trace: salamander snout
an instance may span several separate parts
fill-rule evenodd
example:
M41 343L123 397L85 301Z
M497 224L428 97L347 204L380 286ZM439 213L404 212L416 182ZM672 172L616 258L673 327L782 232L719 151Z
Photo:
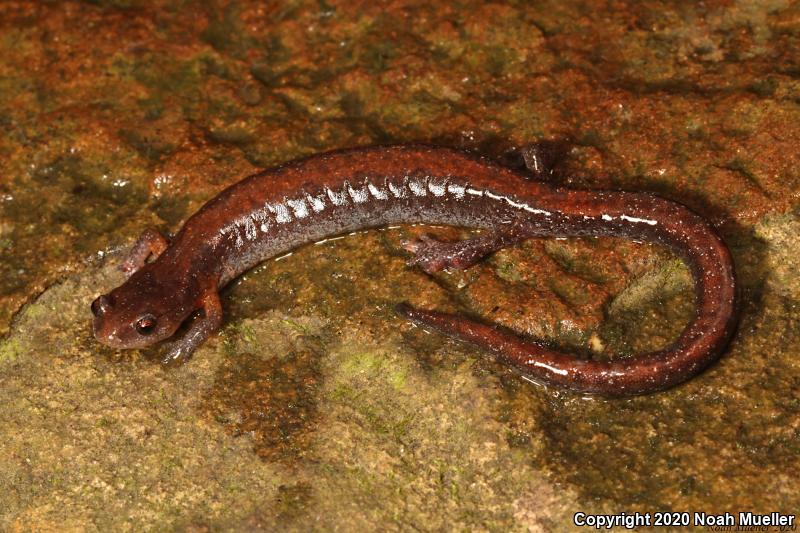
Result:
M93 331L96 338L101 342L111 347L120 348L143 347L156 342L170 333L160 326L159 321L155 314L151 312L139 312L124 304L116 305L112 295L101 295L91 303L91 310L94 316L93 323Z
M140 348L147 347L171 336L196 308L192 295L182 290L173 288L170 292L165 291L162 285L153 282L148 278L135 274L126 283L107 294L99 296L91 303L91 311L93 315L93 334L98 341L112 348Z
M109 346L116 347L121 347L118 328L114 326L115 321L114 314L114 298L110 295L100 295L91 303L91 311L94 316L93 323L93 332L96 338L101 342Z

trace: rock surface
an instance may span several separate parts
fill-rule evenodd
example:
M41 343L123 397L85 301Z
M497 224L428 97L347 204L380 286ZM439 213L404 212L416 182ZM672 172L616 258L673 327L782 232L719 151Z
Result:
M800 8L795 2L458 2L159 2L100 0L89 2L0 2L0 330L0 530L357 530L374 529L571 531L574 512L730 511L793 512L800 508L800 322L800 264ZM516 147L540 139L569 140L571 148L554 179L570 186L650 190L684 203L711 219L733 250L741 286L741 329L721 362L687 384L661 394L625 400L591 399L534 386L475 350L401 322L390 310L396 301L476 313L586 357L619 357L667 345L692 315L691 281L683 264L665 250L616 239L542 240L500 252L469 271L428 275L406 267L400 240L422 232L458 239L466 230L412 227L363 233L303 249L257 268L226 290L224 329L181 368L165 371L151 360L158 350L117 352L101 347L91 337L89 302L122 280L115 267L124 249L149 224L170 231L219 190L261 167L324 150L371 143L425 141L468 149L510 162Z

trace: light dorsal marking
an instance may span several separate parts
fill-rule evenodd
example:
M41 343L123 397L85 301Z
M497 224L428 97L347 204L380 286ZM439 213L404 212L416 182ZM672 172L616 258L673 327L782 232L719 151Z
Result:
M406 197L406 180L399 184L395 184L391 182L388 183L388 187L391 193L397 198L402 198Z
M384 200L388 199L388 194L386 189L381 189L377 188L374 184L368 182L367 186L368 190L372 196L379 200Z
M286 202L294 213L295 217L299 219L306 218L309 214L308 206L304 199L291 199Z
M324 195L318 196L313 196L309 194L306 197L311 207L314 212L320 212L324 210L326 206Z
M326 187L325 191L327 195L331 201L335 206L342 206L348 203L346 194L344 191L340 192L336 192L331 189ZM349 186L346 182L345 187Z
M464 198L466 188L462 185L454 183L448 183L447 188L448 192L452 194L458 199Z
M280 202L275 204L269 204L268 208L275 216L276 222L281 224L290 222L292 218L287 207L284 203Z
M446 192L447 188L447 184L446 180L438 181L432 178L428 182L428 189L434 196L439 197L444 196Z
M425 185L424 181L417 180L415 179L411 179L408 184L410 189L415 196L423 197L427 195L427 189Z
M366 202L369 196L366 187L355 189L348 183L346 183L345 188L346 191L353 201L353 202L357 204Z

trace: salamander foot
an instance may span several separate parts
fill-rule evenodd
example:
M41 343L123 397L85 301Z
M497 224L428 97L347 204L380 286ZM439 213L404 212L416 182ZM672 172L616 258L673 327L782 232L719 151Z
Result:
M137 271L144 266L150 257L157 258L168 247L169 243L167 239L159 232L153 228L146 228L132 248L127 257L119 266L120 270L129 276Z
M416 239L402 243L404 249L412 253L413 257L406 262L410 266L418 266L428 273L432 274L447 269L456 269L463 270L473 265L487 253L484 243L477 238L451 242L441 241L426 234Z

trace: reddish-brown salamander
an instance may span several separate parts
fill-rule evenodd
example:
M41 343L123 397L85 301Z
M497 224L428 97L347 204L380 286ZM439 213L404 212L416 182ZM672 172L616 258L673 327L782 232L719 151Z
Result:
M359 148L316 155L255 174L227 188L190 218L171 243L152 229L144 232L122 268L132 274L124 284L92 302L95 338L115 348L139 348L168 338L198 310L185 335L172 344L165 362L185 359L219 327L223 318L218 289L258 263L302 245L342 233L400 223L427 223L489 229L477 237L453 244L426 239L407 244L415 256L411 262L431 273L448 267L466 268L487 254L530 237L619 236L666 245L685 259L693 272L696 291L696 314L677 340L665 349L611 362L578 359L521 338L504 329L486 325L461 317L399 305L397 310L412 321L488 350L536 381L576 390L615 397L658 391L687 380L717 359L735 328L735 275L730 253L708 222L682 205L647 193L574 190L554 186L486 160L449 149L417 146Z

